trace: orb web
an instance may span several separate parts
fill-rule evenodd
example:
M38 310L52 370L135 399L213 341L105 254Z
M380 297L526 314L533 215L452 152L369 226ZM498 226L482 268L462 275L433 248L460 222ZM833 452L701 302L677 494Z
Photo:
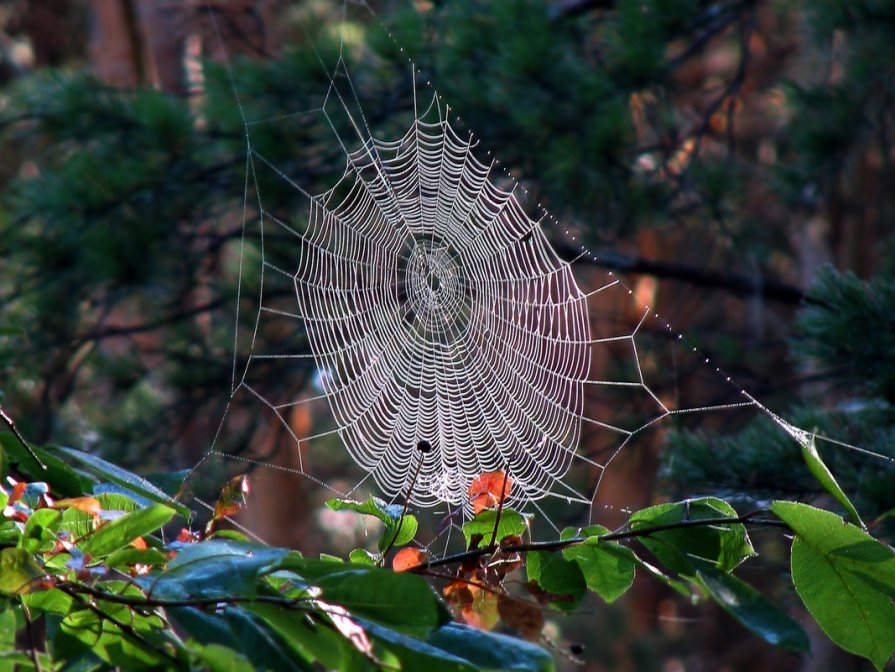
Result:
M309 343L318 369L326 373L322 385L346 449L389 498L404 494L417 461L422 460L410 499L423 506L442 501L460 505L475 475L503 469L514 476L515 492L529 500L543 497L568 469L579 440L585 384L589 371L590 337L587 302L567 264L559 258L539 227L524 211L513 193L494 184L489 165L481 163L445 119L428 123L417 118L402 138L392 141L374 139L348 156L347 167L337 186L313 199L294 281L299 313L305 319ZM424 439L433 449L424 455L414 448Z
M501 470L514 481L508 504L521 508L551 497L592 507L607 466L634 442L686 418L764 414L800 445L811 435L780 417L730 379L654 309L651 302L613 273L599 269L599 258L528 196L528 189L494 160L407 58L407 70L381 89L352 73L377 57L362 40L355 40L346 2L339 30L325 31L322 43L307 37L324 78L298 82L315 104L271 118L253 114L252 99L228 64L232 89L245 131L246 158L232 383L222 428L245 394L269 411L262 422L277 425L295 455L287 466L273 462L269 453L224 451L220 431L203 461L213 456L293 472L345 497L371 492L419 506L469 507L467 488L479 474ZM335 451L345 451L359 469L357 479L320 476L319 465ZM303 152L302 140L326 138L326 153ZM308 409L314 420L310 430L294 420L297 409ZM297 142L285 149L271 128L284 129ZM366 103L410 88L403 101ZM694 380L679 388L676 367ZM243 415L232 422L238 431L252 424Z

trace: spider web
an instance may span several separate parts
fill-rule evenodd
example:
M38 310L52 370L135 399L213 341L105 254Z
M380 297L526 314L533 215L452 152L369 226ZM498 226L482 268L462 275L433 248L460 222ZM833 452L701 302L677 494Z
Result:
M468 487L480 473L503 470L513 481L509 505L535 508L550 522L552 501L586 507L588 520L608 466L621 453L692 416L718 424L739 413L764 413L800 445L812 441L810 433L787 422L730 379L616 274L599 269L599 260L574 229L562 227L467 129L429 82L421 82L413 60L399 66L383 96L409 85L412 107L389 115L369 112L372 87L355 76L363 60L377 57L352 36L352 11L368 12L363 25L377 26L372 9L345 4L339 29L320 38L306 29L318 64L318 104L270 119L253 117L251 92L241 85L237 66L227 65L245 132L246 168L232 380L228 409L213 445L199 465L218 459L294 473L344 497L370 492L416 506L469 510ZM286 466L249 450L235 453L222 449L231 407L248 396L284 434L294 457ZM334 451L344 451L356 466L355 475L320 476ZM268 143L267 127L290 128L299 142L286 153ZM328 137L329 155L302 152L301 138ZM294 417L304 409L314 417L313 432L298 431ZM677 387L678 370L696 371L700 383Z

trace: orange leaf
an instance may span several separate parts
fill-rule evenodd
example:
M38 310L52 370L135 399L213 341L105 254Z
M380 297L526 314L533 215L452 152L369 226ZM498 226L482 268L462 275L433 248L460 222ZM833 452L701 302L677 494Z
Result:
M411 570L420 566L428 561L427 554L422 550L415 548L408 547L400 550L394 557L392 561L392 567L395 572L402 572Z
M200 540L200 536L198 534L191 531L185 528L182 528L177 537L176 541L183 543L192 543L196 542Z
M143 537L138 537L132 540L130 545L135 548L139 550L147 550L148 546L146 542Z
M477 514L488 508L497 508L512 491L512 479L506 476L503 471L483 473L473 480L468 489L468 496L472 501L474 512Z
M63 508L72 508L89 514L94 517L98 517L102 511L102 505L95 497L78 497L74 498L61 499L55 502L54 508L60 509Z
M22 496L28 484L24 482L15 482L13 488L12 492L9 498L9 503L13 503L19 500Z

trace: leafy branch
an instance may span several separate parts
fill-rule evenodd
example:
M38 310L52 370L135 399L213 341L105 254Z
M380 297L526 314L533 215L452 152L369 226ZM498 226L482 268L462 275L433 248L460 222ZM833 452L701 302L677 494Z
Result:
M802 451L812 473L857 524L845 523L837 514L800 503L776 501L769 507L740 514L722 499L709 497L659 504L635 512L614 532L598 525L563 530L557 539L530 540L530 518L506 505L514 483L503 471L480 475L468 489L472 517L463 524L464 551L433 558L413 544L420 526L407 507L378 501L330 500L329 508L375 517L383 523L378 555L356 548L346 562L336 558L309 559L294 551L257 544L216 524L244 506L245 476L225 484L205 532L161 533L180 514L190 526L190 511L141 477L71 448L33 448L10 432L0 435L11 490L0 489L4 517L0 524L0 620L8 613L27 628L20 641L31 641L25 662L35 669L58 660L89 659L97 669L233 669L306 669L310 663L330 669L416 668L553 670L552 656L537 645L549 612L574 610L589 592L610 603L629 590L639 572L692 599L712 599L745 627L772 644L799 652L808 649L808 640L798 622L734 573L756 553L747 534L751 527L773 527L792 537L792 586L821 628L842 648L868 658L880 671L893 653L895 638L895 550L868 534L843 491L811 445ZM519 636L514 639L488 632L499 623ZM102 482L116 484L115 491L95 494ZM31 627L34 620L53 624L52 628ZM381 566L392 552L392 570ZM66 462L73 461L84 471L77 473Z
M525 553L539 551L555 551L591 542L595 539L600 542L605 542L648 537L659 532L708 526L742 524L759 526L789 528L782 520L757 517L771 513L771 509L762 509L734 517L721 517L682 521L649 527L634 529L627 529L591 536L577 536L572 538L529 543L500 545L493 543L487 546L468 550L440 558L427 561L411 570L417 572L423 572L428 569L448 565L462 563L492 554L499 549L506 553Z

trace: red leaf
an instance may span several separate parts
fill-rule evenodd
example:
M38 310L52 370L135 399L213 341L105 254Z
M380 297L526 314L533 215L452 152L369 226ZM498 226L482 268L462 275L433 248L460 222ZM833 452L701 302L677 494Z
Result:
M407 547L400 550L394 557L392 561L392 567L395 572L403 572L411 570L425 564L428 560L427 554L420 549Z
M489 508L497 508L509 495L512 489L512 479L506 476L503 471L483 473L473 480L468 489L468 495L473 505L474 513L478 514L482 511Z

